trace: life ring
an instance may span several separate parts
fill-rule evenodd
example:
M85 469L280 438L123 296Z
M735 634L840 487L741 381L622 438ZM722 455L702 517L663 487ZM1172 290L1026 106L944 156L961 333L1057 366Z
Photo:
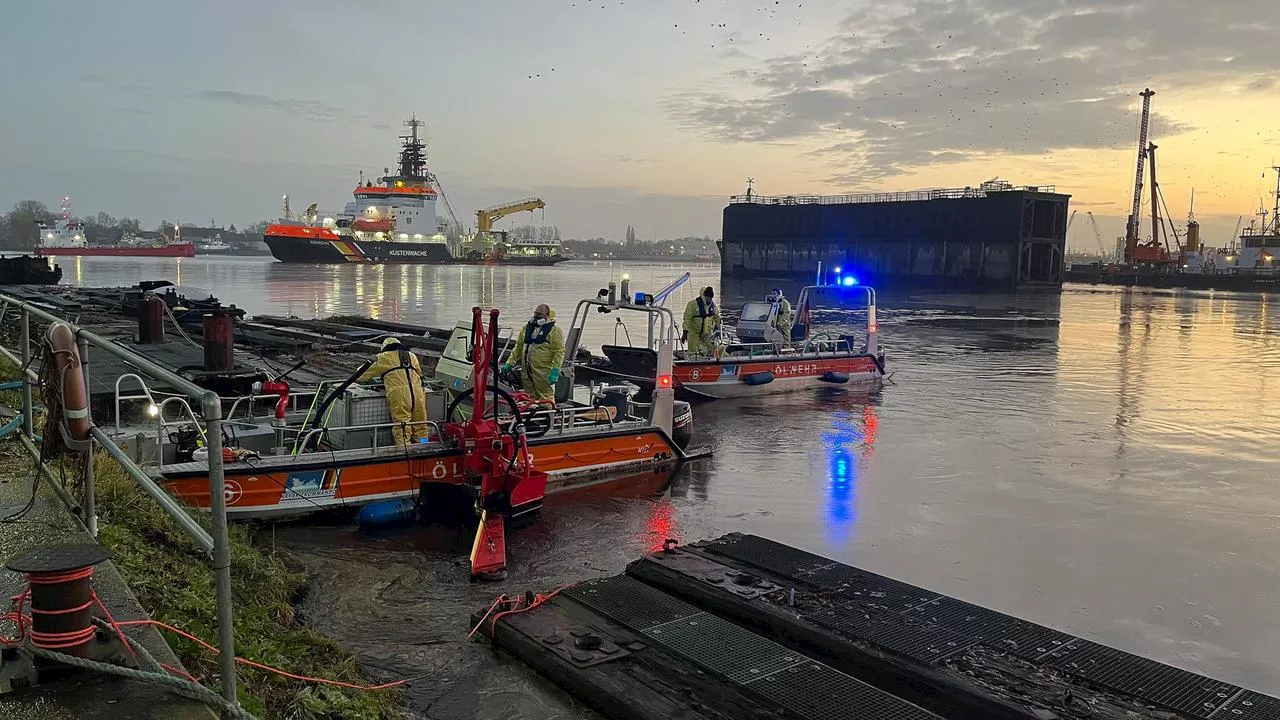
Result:
M58 381L61 392L62 420L61 424L68 439L77 443L86 443L90 436L89 396L85 384L76 338L70 326L64 323L53 323L47 332L46 339L53 352Z

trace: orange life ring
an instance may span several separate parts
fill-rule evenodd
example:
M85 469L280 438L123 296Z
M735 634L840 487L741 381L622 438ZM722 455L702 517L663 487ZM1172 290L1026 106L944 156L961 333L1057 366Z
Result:
M66 323L54 323L48 330L46 338L53 352L61 388L62 410L63 423L67 437L76 442L85 442L89 440L90 422L89 397L85 383L75 334Z

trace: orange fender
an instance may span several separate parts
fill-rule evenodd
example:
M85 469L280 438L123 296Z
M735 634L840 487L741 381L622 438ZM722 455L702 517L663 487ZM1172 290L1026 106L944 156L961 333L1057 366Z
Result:
M63 323L55 323L49 328L46 338L53 351L61 391L63 424L68 438L77 442L87 442L90 436L89 432L90 426L89 395L86 388L76 338L70 327Z

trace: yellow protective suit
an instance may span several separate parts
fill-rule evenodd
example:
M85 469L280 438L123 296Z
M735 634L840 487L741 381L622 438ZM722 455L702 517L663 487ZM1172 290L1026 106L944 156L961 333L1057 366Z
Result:
M713 339L714 334L721 324L721 318L717 307L713 301L708 303L704 297L700 295L687 303L683 316L683 325L686 338L688 356L709 356L714 354L715 346Z
M555 400L555 385L550 376L554 368L557 378L565 357L565 341L563 332L555 324L556 312L550 311L546 324L538 325L532 321L528 322L517 336L515 348L507 362L517 369L525 391L540 400Z
M792 307L787 299L784 297L779 299L778 304L778 312L775 321L774 326L783 336L788 344L791 342L791 333L794 317Z
M427 408L420 364L416 355L399 346L379 352L374 363L358 378L362 382L380 378L383 384L392 421L402 424L392 428L392 435L397 444L415 443L428 436L427 419Z

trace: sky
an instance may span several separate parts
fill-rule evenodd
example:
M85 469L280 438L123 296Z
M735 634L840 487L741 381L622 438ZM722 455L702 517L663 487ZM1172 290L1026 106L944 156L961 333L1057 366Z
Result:
M1053 185L1072 196L1072 209L1095 214L1106 245L1113 246L1131 202L1140 90L1154 87L1152 128L1161 186L1173 217L1185 221L1192 188L1205 242L1224 245L1237 221L1274 204L1274 165L1280 164L1280 62L1273 46L1280 22L1270 0L629 0L435 0L226 0L216 3L69 0L56 3L8 3L0 13L0 85L6 104L0 116L0 209L26 198L55 203L69 193L76 215L103 211L141 218L149 228L162 219L244 225L278 216L283 193L299 207L341 208L362 169L374 178L395 161L401 122L412 113L426 122L430 164L461 219L474 222L474 209L534 195L547 201L545 212L516 220L559 225L564 236L622 238L629 223L641 238L720 234L721 208L752 179L762 195L834 194L974 185L996 176L1019 185ZM1096 251L1092 229L1077 217L1069 244Z

